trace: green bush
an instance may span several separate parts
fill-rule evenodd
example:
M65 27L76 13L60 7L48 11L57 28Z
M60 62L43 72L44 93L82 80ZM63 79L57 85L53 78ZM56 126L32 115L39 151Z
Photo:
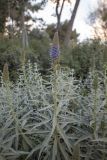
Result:
M67 48L63 48L62 51L62 55L61 60L62 58L62 63L64 66L68 66L75 69L76 75L83 78L84 77L86 77L90 69L92 70L94 68L98 70L103 70L104 64L106 64L107 62L107 56L106 52L107 48L106 44L101 42L100 40L88 40L88 41L77 44L73 47L71 43L71 45L72 47L68 49Z
M9 39L6 37L3 38L5 39L0 40L0 70L2 70L5 63L8 63L9 67L10 75L11 75L10 79L14 82L17 80L19 73L19 69L20 69L23 57L23 52L25 52L25 57L26 61L25 62L27 63L29 59L32 62L30 63L38 62L40 69L40 70L44 75L49 65L49 38L44 33L38 32L38 36L34 34L36 32L32 33L33 31L29 34L29 47L24 50L23 49L21 43L21 39L18 37L14 37L14 39Z

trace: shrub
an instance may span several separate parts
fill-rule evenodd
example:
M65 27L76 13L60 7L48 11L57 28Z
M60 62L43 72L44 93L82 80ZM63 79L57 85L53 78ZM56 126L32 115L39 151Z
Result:
M20 38L17 36L16 36L12 39L7 38L9 37L4 37L4 39L0 39L0 70L2 70L5 63L8 63L9 66L10 78L14 83L16 81L19 75L20 71L19 71L21 66L22 60L23 48L22 50L21 38ZM25 58L26 60L26 64L30 59L31 63L38 62L41 73L45 74L46 71L49 66L49 59L46 57L48 57L49 43L49 38L43 33L39 31L36 33L38 33L38 37L34 30L29 35L29 46L31 47L26 48L24 51L26 54Z
M99 160L107 158L106 150L107 144L107 115L106 111L107 107L107 79L106 74L101 74L95 71L89 74L89 76L84 84L80 83L82 82L78 80L77 81L74 75L74 71L67 68L60 68L54 72L50 71L50 73L47 78L43 78L38 71L37 65L36 63L33 67L29 62L26 67L23 67L22 72L16 84L12 84L11 82L6 82L1 76L0 100L0 158L4 160L18 160L22 159L26 160L29 159L34 160L38 159L45 160L64 160L75 159L79 160L88 159L95 159Z
M61 63L65 66L69 66L69 67L74 69L77 76L82 78L86 78L87 75L91 68L91 71L94 68L98 70L102 71L103 69L104 64L106 64L107 60L106 52L107 48L106 44L102 42L101 41L96 39L97 40L89 40L76 44L73 48L72 43L70 48L62 48L62 54L61 59L62 59Z

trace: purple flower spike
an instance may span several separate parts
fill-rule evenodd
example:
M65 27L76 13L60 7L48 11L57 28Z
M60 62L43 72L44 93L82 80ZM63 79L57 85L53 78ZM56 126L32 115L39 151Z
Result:
M59 57L60 53L59 46L59 39L58 32L55 32L53 40L53 42L52 46L50 50L50 55L51 59L55 60Z
M50 52L50 57L54 60L58 58L60 54L60 51L58 46L52 46Z

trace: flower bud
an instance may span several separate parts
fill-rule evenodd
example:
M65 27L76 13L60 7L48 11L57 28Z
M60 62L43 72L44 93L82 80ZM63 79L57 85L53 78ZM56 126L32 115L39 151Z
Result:
M3 69L3 81L5 82L9 82L9 74L8 65L9 64L5 63Z

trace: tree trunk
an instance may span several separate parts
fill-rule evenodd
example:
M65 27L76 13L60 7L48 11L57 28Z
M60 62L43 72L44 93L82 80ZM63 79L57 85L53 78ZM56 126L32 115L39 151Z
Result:
M76 2L72 13L71 18L69 22L66 34L65 39L65 43L64 41L66 47L67 45L68 47L70 39L71 35L74 22L79 5L80 1L81 0L76 0Z
M22 45L24 49L28 47L29 45L28 41L28 37L26 28L25 23L25 19L24 15L25 17L24 12L22 12Z
M65 0L62 1L61 7L59 13L58 11L60 4L60 0L55 1L57 2L56 5L56 9L57 23L57 31L60 31L60 24L61 22L60 23L61 19L62 13L64 6Z
M22 43L23 49L27 48L29 45L28 41L28 37L26 28L25 23L25 13L24 15L25 11L25 4L23 0L22 3L23 1L22 5L21 16L21 23L22 37Z

